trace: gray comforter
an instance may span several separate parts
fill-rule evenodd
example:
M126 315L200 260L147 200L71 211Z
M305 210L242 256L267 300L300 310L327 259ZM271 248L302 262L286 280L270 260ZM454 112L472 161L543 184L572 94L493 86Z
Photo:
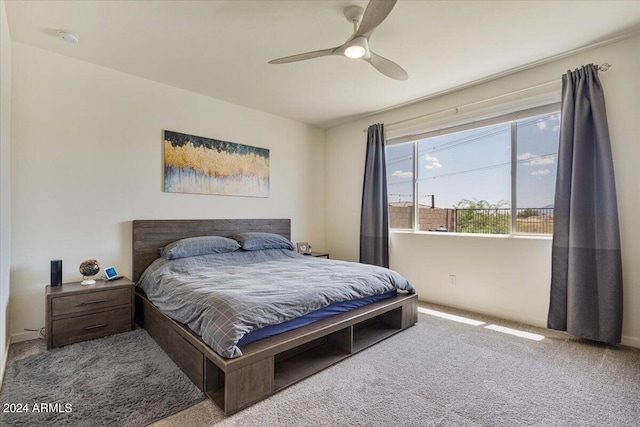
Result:
M238 251L230 253L198 256L174 260L158 259L143 273L138 284L144 291L152 303L171 318L187 325L221 356L232 358L241 356L242 352L236 345L240 338L251 331L299 317L334 303L385 293L397 289L414 292L412 285L404 278L394 271L370 265L323 259L306 256L285 249L270 249L259 251Z

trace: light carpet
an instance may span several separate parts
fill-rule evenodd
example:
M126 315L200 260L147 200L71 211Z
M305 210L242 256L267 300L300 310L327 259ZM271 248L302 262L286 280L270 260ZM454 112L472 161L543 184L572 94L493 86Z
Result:
M143 329L95 340L83 342L37 354L12 362L7 369L2 395L3 411L0 415L0 426L143 426L182 410L206 398L189 379L170 359ZM11 403L21 405L22 413L15 412L18 407L6 407Z
M483 324L473 325L420 313L418 324L375 346L218 423L217 417L190 423L198 418L196 410L211 403L204 402L182 413L161 421L158 425L277 426L613 426L640 426L640 350L622 346L613 347L571 338L562 333L474 315ZM520 331L545 335L540 342L485 328L492 324L505 325Z

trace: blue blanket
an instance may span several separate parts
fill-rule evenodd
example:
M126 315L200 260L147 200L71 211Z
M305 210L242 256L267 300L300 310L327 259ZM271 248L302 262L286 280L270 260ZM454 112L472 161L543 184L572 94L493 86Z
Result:
M391 270L376 266L310 257L286 249L271 249L258 251L238 251L229 253L198 256L174 260L156 259L142 275L138 284L145 292L150 301L169 317L187 325L221 356L231 358L243 355L237 344L244 335L252 331L299 317L334 303L386 293L395 289L415 293L412 285L399 274Z

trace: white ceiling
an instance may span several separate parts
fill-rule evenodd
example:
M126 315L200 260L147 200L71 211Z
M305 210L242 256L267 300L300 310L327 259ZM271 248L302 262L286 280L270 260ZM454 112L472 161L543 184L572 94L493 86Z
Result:
M12 40L237 104L291 118L321 127L329 127L358 116L404 103L621 35L640 30L640 1L399 1L388 17L376 30L370 40L371 50L401 65L409 74L409 81L395 81L384 76L363 61L334 56L281 65L266 64L271 59L340 45L352 34L352 27L343 16L345 7L356 4L366 8L367 1L354 0L330 1L29 1L7 0L5 4ZM56 36L61 28L80 34L80 44L67 44Z

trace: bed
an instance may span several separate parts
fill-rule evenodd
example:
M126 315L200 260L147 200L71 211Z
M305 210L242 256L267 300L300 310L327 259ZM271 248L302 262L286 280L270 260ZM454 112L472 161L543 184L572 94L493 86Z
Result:
M234 338L233 345L225 344L222 348L216 348L203 331L196 329L202 336L193 331L193 320L186 321L192 328L169 317L153 304L143 290L138 287L136 291L136 319L198 387L202 390L227 414L231 414L269 396L414 324L417 320L417 295L407 293L394 294L386 289L375 290L380 294L385 293L384 297L329 316L273 335L267 334L250 343L240 343ZM290 240L290 219L242 219L238 220L153 220L133 221L133 279L138 282L147 268L158 270L163 264L157 249L183 238L205 236L230 236L247 231L274 233ZM328 261L301 256L290 251L269 250L263 256L275 257L260 265L266 266L278 263L294 263L308 265L313 271L315 262L323 263ZM179 318L162 304L161 300L155 301L175 318ZM240 253L229 255L233 258L254 255ZM156 290L147 287L153 297ZM334 266L341 268L339 260ZM184 266L192 266L192 260ZM313 307L306 310L314 313ZM296 302L293 307L302 305Z

